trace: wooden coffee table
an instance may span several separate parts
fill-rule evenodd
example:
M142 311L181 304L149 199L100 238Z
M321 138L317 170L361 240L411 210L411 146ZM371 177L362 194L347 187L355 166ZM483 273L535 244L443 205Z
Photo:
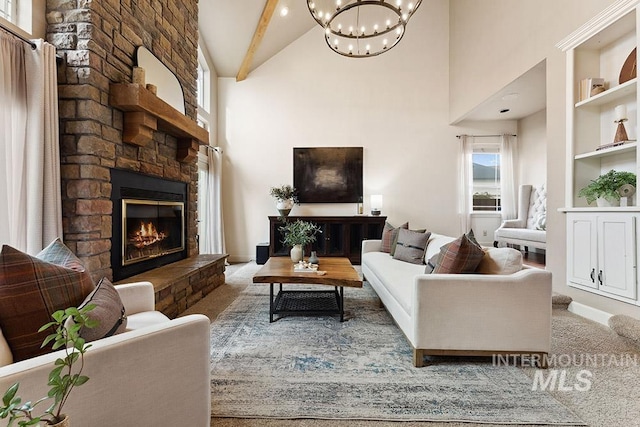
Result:
M340 322L344 321L344 287L362 287L363 283L358 274L351 264L348 258L331 257L320 258L318 271L324 271L325 275L321 275L316 272L294 272L294 265L289 257L270 257L263 267L253 276L253 283L270 283L270 322L274 321L275 314L281 317L288 315L340 315ZM283 290L283 283L291 284L324 285L333 286L335 290ZM274 296L274 286L278 282L280 291Z

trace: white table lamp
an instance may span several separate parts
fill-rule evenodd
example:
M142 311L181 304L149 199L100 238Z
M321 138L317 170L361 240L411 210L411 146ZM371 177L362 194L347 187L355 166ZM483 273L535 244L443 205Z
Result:
M383 196L381 195L371 195L371 215L377 216L380 215L382 206L383 204Z

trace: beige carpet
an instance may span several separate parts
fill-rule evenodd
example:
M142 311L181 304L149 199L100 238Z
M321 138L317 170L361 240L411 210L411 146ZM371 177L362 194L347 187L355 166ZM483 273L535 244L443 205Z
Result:
M640 426L640 343L620 336L607 327L582 318L562 309L555 308L553 312L552 333L552 356L556 357L557 366L551 366L550 370L566 371L567 385L573 385L580 370L588 370L591 387L589 391L551 391L554 397L564 404L590 426ZM283 427L293 426L312 427L323 427L327 426L346 427L436 426L463 427L476 425L471 423L381 422L369 421L303 420L233 419L214 418L210 425L226 427L246 426ZM185 313L202 313L213 319L229 305L246 286L257 266L250 263L246 265L233 265L228 267L226 284L217 289ZM536 369L524 368L525 372L533 379ZM588 360L584 359L585 355L597 355ZM565 366L568 360L571 366ZM484 427L489 424L477 424Z

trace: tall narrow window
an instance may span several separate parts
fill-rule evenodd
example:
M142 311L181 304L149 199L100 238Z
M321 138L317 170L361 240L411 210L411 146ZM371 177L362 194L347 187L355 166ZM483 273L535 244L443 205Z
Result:
M205 88L204 90L205 82L205 71L202 63L199 59L198 63L197 84L197 102L199 107L205 108Z
M472 189L473 211L501 211L501 203L500 162L501 164L500 143L474 143L472 157L473 187Z
M11 22L15 22L15 18L16 14L15 12L16 8L16 0L0 0L0 17L5 19Z

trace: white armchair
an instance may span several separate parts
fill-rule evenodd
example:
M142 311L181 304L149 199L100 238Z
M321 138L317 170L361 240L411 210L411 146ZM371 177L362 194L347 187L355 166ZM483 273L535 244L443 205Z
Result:
M210 320L204 315L191 315L171 320L161 313L154 310L154 295L153 286L149 281L116 286L127 312L128 320L126 332L92 342L92 346L85 355L85 368L83 373L91 379L80 388L72 392L63 412L70 414L72 426L125 426L129 425L152 426L210 426L210 406L211 408L209 346ZM47 395L47 379L55 360L63 354L64 349L0 367L0 394L15 382L20 382L18 394L25 400L34 400ZM8 350L8 346L0 346L0 350ZM8 420L0 420L3 427ZM41 409L45 409L48 403L44 402Z
M517 219L503 221L502 225L494 232L494 246L498 247L499 243L515 244L523 246L527 253L529 246L546 250L546 188L544 184L537 187L530 185L522 185L519 187L518 208L518 215Z

